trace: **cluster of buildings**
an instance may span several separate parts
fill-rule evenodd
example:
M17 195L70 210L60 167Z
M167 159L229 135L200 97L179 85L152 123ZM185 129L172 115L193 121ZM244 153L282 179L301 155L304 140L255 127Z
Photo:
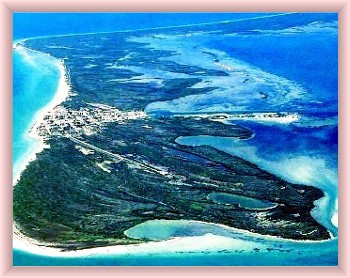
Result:
M75 110L68 109L62 106L58 106L44 116L43 120L36 130L38 135L45 140L53 136L78 136L82 134L91 135L100 131L104 124L112 122L117 122L120 124L124 124L129 120L139 119L147 117L146 113L142 111L129 111L127 112L121 111L113 107L101 104L89 103L89 106Z

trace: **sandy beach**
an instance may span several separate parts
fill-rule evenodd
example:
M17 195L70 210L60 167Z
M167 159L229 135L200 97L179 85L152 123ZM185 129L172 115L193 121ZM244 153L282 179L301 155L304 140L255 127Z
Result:
M28 138L35 140L35 146L31 150L26 153L20 163L14 167L13 174L13 186L15 186L19 179L21 174L26 168L30 162L36 159L36 154L41 152L45 148L49 148L49 145L45 144L41 137L36 134L37 127L41 124L45 115L55 107L60 104L67 99L70 90L70 86L68 83L67 75L65 67L63 61L52 57L52 59L57 59L57 66L59 70L60 74L59 82L57 88L56 92L53 98L47 105L37 112L32 122L28 131ZM38 242L34 243L34 240L28 238L20 234L20 232L13 225L13 247L31 252L37 248L44 249L39 253L43 254L47 254L44 247L39 246ZM21 40L14 45L14 49L17 48L25 48L18 45L25 40ZM28 49L26 47L26 51L33 51Z
M59 69L60 73L60 77L58 87L53 99L44 107L39 111L36 114L32 122L28 131L28 138L33 139L36 141L35 147L26 153L20 164L15 166L14 172L13 185L14 187L19 179L21 174L26 168L31 161L35 160L36 154L41 152L44 148L48 148L49 146L44 144L43 140L36 133L37 128L42 122L45 115L55 107L64 101L68 97L70 86L67 81L67 76L65 68L63 61L57 60L57 65Z
M51 247L50 243L41 242L26 236L19 231L19 227L13 226L13 248L34 254L51 257L86 257L96 255L139 254L158 254L188 252L202 253L207 252L247 250L251 251L255 248L260 248L272 245L275 242L308 244L313 245L319 244L322 241L300 240L289 240L274 236L262 235L214 223L205 223L236 232L240 235L240 238L226 237L209 233L193 236L177 237L161 241L156 241L138 244L124 245L119 245L91 248L74 251L64 251L59 248ZM13 186L15 186L19 179L21 174L26 168L30 162L36 160L36 155L44 149L49 147L36 132L37 129L43 121L45 115L67 99L70 89L69 79L63 61L44 53L56 61L60 76L56 92L53 98L47 105L37 112L32 122L28 131L28 138L35 140L35 146L29 151L15 168ZM229 120L241 120L284 124L288 124L299 121L301 117L298 113L290 113L282 116L277 113L265 113L233 114L225 113L220 113L210 120L225 122ZM39 52L27 48L21 44L24 40L14 43L13 48L17 50L25 50L26 58L31 59L30 52ZM204 113L200 115L196 114L184 116L190 116L208 118L213 117L213 113ZM332 223L337 226L337 211L332 218ZM229 71L233 69L225 64L216 64ZM210 68L212 61L208 61L208 68ZM192 223L204 223L197 221L188 221Z
M14 224L13 227L13 248L39 255L58 257L77 257L94 255L99 254L103 255L110 254L145 253L161 253L195 251L193 252L215 251L230 248L232 251L238 248L245 249L251 249L257 246L256 244L245 242L231 238L215 235L209 233L203 236L185 237L179 237L163 241L138 244L101 247L87 249L75 251L64 252L60 249L46 246L46 243L37 241L22 234ZM63 61L57 60L57 67L59 68L60 76L59 82L56 93L51 101L47 105L37 112L32 122L28 131L28 138L35 140L35 145L24 157L14 170L13 187L19 181L21 173L26 169L30 162L36 160L36 154L41 152L45 148L50 148L36 132L42 122L44 117L47 113L66 100L69 94L70 88L66 71ZM14 49L19 48L24 48L29 59L28 51L33 51L23 47L19 42L14 45ZM227 228L231 228L222 225L218 225Z
M251 250L260 244L253 241L225 237L208 233L202 236L182 237L178 237L163 241L143 243L142 244L122 245L93 248L75 251L63 251L59 248L49 247L44 243L28 237L24 235L13 225L13 248L40 255L56 257L78 257L95 255L118 254L132 254L150 253L154 254L165 253L190 252L213 252L221 250ZM26 168L30 162L36 159L36 154L41 152L45 148L49 148L36 132L37 128L42 122L45 115L55 107L65 101L68 97L70 88L65 67L63 61L57 60L57 67L59 68L60 76L59 82L56 93L53 98L46 106L36 113L27 136L36 141L35 147L27 153L22 161L16 168L14 173L13 186L15 186L20 177L20 175ZM205 223L215 225L222 228L243 233L248 236L266 238L273 240L291 242L299 242L292 240L286 240L272 236L264 236L214 223ZM313 241L298 241L304 243L309 242L312 244L317 242ZM193 223L199 221L189 221Z
M243 233L248 239L235 238L227 237L210 233L198 236L175 237L167 240L150 242L137 244L123 245L115 245L91 248L73 251L62 251L61 249L47 246L42 242L37 241L20 233L14 225L13 244L14 248L35 254L51 257L86 257L95 255L146 254L157 254L189 252L199 253L225 251L231 252L236 251L251 251L255 248L259 248L263 249L269 246L273 243L283 243L287 244L294 243L316 245L322 242L329 242L333 239L319 241L305 240L292 240L280 238L275 236L261 235L215 223L207 223L191 220L187 223L200 224L200 223L212 225L235 232ZM253 239L248 240L249 236Z
M14 248L24 251L39 255L55 257L81 257L94 255L131 254L151 254L189 252L213 252L223 250L251 250L257 246L256 242L248 242L237 239L229 238L208 233L208 234L202 236L178 237L163 241L157 241L139 244L123 245L118 245L86 249L74 251L63 251L58 248L44 246L44 244L27 237L22 234L14 227L14 238L13 240Z

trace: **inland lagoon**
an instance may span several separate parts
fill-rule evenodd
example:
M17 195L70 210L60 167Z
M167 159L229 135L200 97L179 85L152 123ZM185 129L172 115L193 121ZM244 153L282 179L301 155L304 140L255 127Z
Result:
M14 238L13 263L17 266L54 266L59 265L88 266L178 266L336 266L338 262L338 125L337 50L338 26L336 14L213 14L206 17L202 14L175 17L168 14L138 14L148 25L127 26L124 19L137 15L119 14L105 14L105 23L100 15L92 14L100 25L95 30L89 24L84 28L77 23L78 15L72 15L74 22L71 30L67 27L54 31L27 31L32 38L27 38L19 22L30 15L15 15L15 40L13 46L13 112ZM114 20L121 25L110 24Z

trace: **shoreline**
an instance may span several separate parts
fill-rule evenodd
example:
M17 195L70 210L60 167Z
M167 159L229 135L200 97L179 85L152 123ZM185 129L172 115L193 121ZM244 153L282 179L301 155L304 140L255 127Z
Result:
M63 60L53 57L49 55L51 58L56 59L57 67L58 67L60 76L58 82L56 91L53 97L50 102L36 113L32 120L26 133L27 138L33 140L34 147L27 152L24 156L22 160L14 166L13 171L13 187L15 187L23 171L26 169L30 162L35 161L37 153L39 153L45 148L49 148L49 145L46 145L40 136L36 134L37 127L41 124L45 115L54 108L59 105L66 100L69 95L70 88L70 84L68 84L67 73L64 64ZM38 245L34 244L31 239L27 238L23 235L20 232L15 226L15 223L13 223L13 249L17 248L21 250L28 251L36 247L43 248ZM24 247L23 241L25 237L29 244L28 249L20 247ZM18 44L22 44L20 43L26 40L24 39L16 43ZM23 47L30 51L33 51L21 45L19 47ZM46 254L43 251L42 254Z
M167 252L172 253L195 250L199 253L207 251L212 251L221 250L223 246L228 246L228 244L242 240L208 233L200 236L182 237L175 237L167 240L159 241L155 241L137 244L123 245L113 245L101 247L88 248L79 250L65 251L61 248L49 246L45 246L46 242L40 242L28 237L21 233L14 223L13 226L13 249L27 252L38 255L50 257L82 257L94 255L120 254L135 253L156 253ZM60 77L57 89L53 99L47 105L37 112L31 124L27 137L35 140L36 147L30 151L25 156L16 170L17 173L13 181L13 186L15 186L21 174L26 168L30 162L36 159L36 154L41 152L45 148L50 148L43 141L40 136L36 134L36 129L41 123L44 117L48 112L61 103L68 97L70 86L67 82L67 74L63 62L59 60L58 65L60 72ZM307 243L314 244L331 241L333 239L319 241L305 240L298 240L286 239L276 236L269 236L238 229L219 224L190 220L189 223L201 223L214 225L221 228L228 229L242 233L248 236L252 236L258 238L267 238L270 240L299 243ZM183 244L180 250L176 251L179 242ZM259 244L246 241L245 244ZM169 244L173 245L171 250L169 250ZM212 240L216 238L215 243L211 243ZM209 236L210 240L207 242L206 240ZM223 244L218 244L219 241ZM159 251L160 249L165 251Z
M252 121L260 123L269 123L286 124L290 124L295 122L299 122L301 119L301 115L296 112L254 112L240 113L234 112L230 113L224 112L216 112L218 113L212 112L214 113L198 113L194 114L192 113L174 114L173 117L185 117L183 118L192 117L205 118L212 121L216 121L224 123L227 121Z
M31 123L29 128L26 133L28 138L34 140L35 145L34 149L30 150L25 154L23 159L14 167L13 172L13 187L17 183L19 179L21 174L26 168L31 161L35 160L36 154L41 152L44 148L48 148L49 146L44 144L43 140L40 136L36 134L37 127L43 122L43 118L47 113L66 100L69 94L70 86L67 81L67 75L65 67L63 61L56 58L60 74L57 89L54 95L52 100L45 106L36 113Z
M37 241L24 235L13 225L13 248L27 252L49 257L49 256L70 257L79 257L92 255L124 254L130 252L147 253L152 251L157 253L166 252L172 253L177 251L177 243L188 243L181 246L186 250L196 250L196 252L201 252L209 250L213 251L222 249L226 242L237 242L238 239L224 237L208 233L202 236L186 237L178 237L167 240L150 242L138 244L122 245L114 245L102 247L89 248L75 251L61 251L62 249L53 247L45 246L45 243ZM68 96L69 85L66 79L66 70L61 60L58 65L60 69L60 77L56 92L52 100L43 108L37 112L34 118L34 123L31 124L31 128L29 132L28 137L36 141L36 148L28 152L18 168L18 172L14 181L13 187L16 184L21 174L26 168L30 162L36 159L36 154L41 152L45 148L50 146L44 144L43 140L36 133L36 129L41 123L45 114L64 101ZM293 240L285 239L275 236L262 235L214 223L200 222L202 223L213 224L227 229L227 228L239 231L249 236L253 236L257 238L264 238L287 241L285 242L315 243L315 244L331 240L314 241L304 240ZM169 249L170 242L176 250ZM260 244L253 242L251 243L247 241L247 244ZM66 95L62 94L67 89ZM188 221L191 222L199 222L201 221ZM204 240L209 238L208 242ZM221 239L222 240L214 240L212 239ZM200 245L205 242L204 246Z
M214 234L209 232L202 235L180 237L174 237L165 240L153 241L135 244L123 245L114 245L66 251L64 249L50 246L46 246L44 242L40 242L24 235L13 224L13 250L18 250L41 256L50 257L70 258L85 257L101 255L114 255L137 254L162 254L166 253L173 254L184 252L193 252L198 254L206 252L215 252L224 250L228 252L232 252L240 250L250 251L257 247L264 247L269 246L270 242L264 246L262 239L266 239L275 243L298 244L308 244L313 245L331 243L338 240L335 238L324 240L315 241L311 240L300 240L286 239L275 236L263 235L227 226L221 224L191 220L168 220L171 221L185 221L190 224L195 223L212 225L235 232L239 232L247 236L252 236L261 241L257 242L246 239L229 237ZM167 221L159 219L154 221Z

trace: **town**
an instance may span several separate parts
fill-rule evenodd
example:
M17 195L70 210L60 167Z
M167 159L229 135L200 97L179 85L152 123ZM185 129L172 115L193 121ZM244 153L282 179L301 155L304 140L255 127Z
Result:
M120 124L124 124L129 120L141 119L147 117L146 113L142 111L132 111L124 112L114 107L97 103L88 103L88 106L77 110L71 110L61 106L56 107L45 115L43 121L39 125L36 131L39 136L45 141L53 136L74 136L78 137L83 134L90 135L97 133L103 128L104 124L112 122L117 122Z

